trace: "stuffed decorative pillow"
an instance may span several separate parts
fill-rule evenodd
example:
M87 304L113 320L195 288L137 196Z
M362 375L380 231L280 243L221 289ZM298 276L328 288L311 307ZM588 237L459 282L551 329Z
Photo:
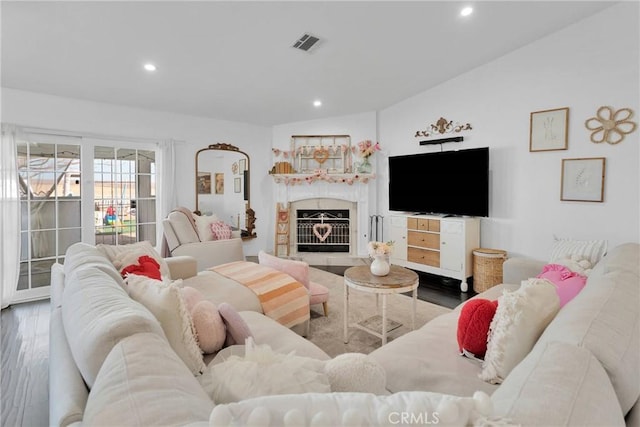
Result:
M327 376L323 372L324 362L316 359L297 356L293 352L288 354L275 353L268 345L255 345L251 337L245 346L245 357L231 356L223 362L209 366L200 381L205 389L216 404L235 402L248 398L275 394L302 393L329 393L331 390Z
M218 306L218 311L224 323L227 330L227 335L225 343L225 346L236 345L234 344L244 345L247 338L253 338L253 337L248 325L236 310L229 303L223 303Z
M98 244L96 247L107 256L117 270L120 271L125 267L137 263L140 256L146 255L154 259L160 265L160 271L163 281L170 281L170 271L166 262L148 241L144 241L136 243L116 246L112 245Z
M483 425L488 426L509 425L508 420L500 417L494 417L493 405L490 398L486 393L478 391L471 397L460 397L430 392L413 391L401 392L386 396L378 396L367 393L312 393L257 397L230 404L217 404L211 413L209 420L209 426L253 425L306 426L380 426L409 425L409 415L413 425L435 425L458 426ZM406 417L404 422L401 417Z
M207 216L205 215L201 216L193 214L196 225L196 227L200 241L209 241L214 240L214 236L211 230L211 224L215 222L219 221L218 217L214 215Z
M361 353L344 353L333 358L325 363L324 371L328 378L332 392L353 392L372 393L378 395L382 395L387 394L386 385L386 371L378 361L373 358Z
M289 260L281 258L268 254L262 250L261 250L258 255L259 264L273 268L287 274L300 283L307 289L309 289L309 266L306 262L293 260Z
M147 255L143 255L138 257L137 264L136 263L125 266L121 271L121 275L124 279L128 274L134 274L151 278L157 280L161 281L162 279L160 271L160 267L157 261Z
M482 367L482 371L479 376L482 380L495 384L500 384L512 370L531 350L546 327L553 319L559 310L560 304L554 285L546 280L538 279L534 281L527 282L516 291L511 292L505 291L499 299L496 313L491 323L487 349Z
M585 241L581 240L561 239L556 239L552 248L549 263L555 263L558 259L569 258L573 256L578 256L579 258L589 260L593 266L604 256L607 250L607 244L606 240L591 240Z
M547 264L543 269L542 273L535 277L539 279L545 279L552 283L555 287L560 301L560 307L562 307L572 299L583 289L586 284L587 277L574 272L562 265L556 264Z
M222 348L226 339L226 327L221 317L215 304L209 301L204 300L197 303L191 312L192 320L195 328L199 346L202 351L206 354L214 353Z
M203 359L197 340L196 333L190 315L185 306L178 284L160 284L156 281L143 276L129 275L125 280L126 288L130 297L143 305L153 314L160 324L170 345L187 366L193 374L198 374L206 368ZM181 285L181 280L177 281Z
M232 234L232 227L222 221L216 221L210 224L210 230L213 236L213 240L226 240L231 238Z
M478 358L482 359L486 353L489 330L490 325L496 312L498 304L497 300L492 301L485 299L472 299L462 307L458 321L457 338L460 353L465 356L472 358Z

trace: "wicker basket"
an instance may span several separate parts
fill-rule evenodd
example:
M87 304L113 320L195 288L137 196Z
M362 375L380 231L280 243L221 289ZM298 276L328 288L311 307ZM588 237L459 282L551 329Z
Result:
M496 285L502 283L503 275L503 264L506 258L506 251L502 250L480 248L473 250L474 261L473 272L473 288L476 293L483 292Z

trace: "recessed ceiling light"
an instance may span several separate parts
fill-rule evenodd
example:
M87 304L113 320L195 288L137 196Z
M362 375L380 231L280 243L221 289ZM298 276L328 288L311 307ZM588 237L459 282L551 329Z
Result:
M468 6L466 7L465 7L460 11L460 15L463 16L468 16L472 14L473 10L473 8Z
M148 63L144 65L144 69L151 72L156 71L157 67L153 64L152 63Z
M314 107L318 107L322 106L322 101L319 100L315 100L313 103Z

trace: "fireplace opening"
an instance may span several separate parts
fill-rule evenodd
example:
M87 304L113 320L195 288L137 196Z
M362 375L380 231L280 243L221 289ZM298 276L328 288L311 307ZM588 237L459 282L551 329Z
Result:
M348 253L350 250L350 221L348 209L325 210L305 210L296 210L297 248L297 252L344 252Z

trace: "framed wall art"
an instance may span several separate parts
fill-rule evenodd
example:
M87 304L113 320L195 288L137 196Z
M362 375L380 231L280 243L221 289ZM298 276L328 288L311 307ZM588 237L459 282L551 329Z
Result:
M237 177L235 178L234 179L234 192L236 193L240 193L241 191L241 178Z
M240 159L238 163L239 174L243 175L242 174L244 173L242 172L246 170L246 159Z
M197 177L197 186L198 194L211 194L211 173L203 172L198 172Z
M568 117L569 107L533 112L530 115L530 141L529 152L545 151L564 150L568 149Z
M603 202L605 170L605 157L587 158L562 159L561 190L561 201L576 201Z
M224 194L224 173L215 173L215 194Z

